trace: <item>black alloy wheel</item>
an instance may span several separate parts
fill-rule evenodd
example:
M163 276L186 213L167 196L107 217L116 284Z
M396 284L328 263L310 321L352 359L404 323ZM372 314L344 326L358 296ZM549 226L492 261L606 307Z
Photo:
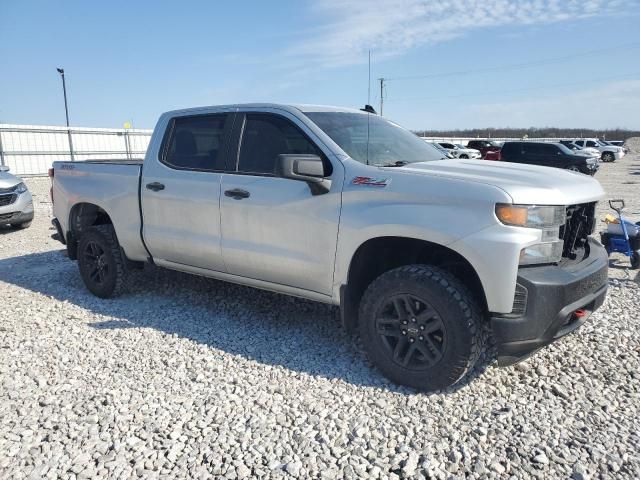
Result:
M97 285L97 286L104 285L112 267L109 264L109 260L105 254L105 250L99 244L94 241L90 241L85 244L83 253L85 260L84 264L87 269L89 279Z
M120 247L112 225L99 225L88 228L82 235L78 243L77 256L80 273L87 289L97 296L103 298L109 298L119 295L125 287L127 270L126 259Z
M386 350L387 355L398 365L413 370L423 370L434 366L441 360L446 346L446 331L440 315L426 300L410 294L401 294L389 298L380 307L376 315L376 322L377 332Z

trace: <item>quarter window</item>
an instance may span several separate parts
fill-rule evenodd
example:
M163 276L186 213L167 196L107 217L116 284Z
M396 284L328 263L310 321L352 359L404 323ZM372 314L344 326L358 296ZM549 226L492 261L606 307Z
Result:
M267 114L247 114L245 123L238 164L238 171L248 173L275 174L275 168L278 155L283 154L313 154L323 157L319 149L290 121L280 116Z
M225 170L225 129L228 118L228 114L214 114L185 117L178 117L173 120L173 126L171 130L171 136L167 145L164 162L170 166L179 169L213 171Z

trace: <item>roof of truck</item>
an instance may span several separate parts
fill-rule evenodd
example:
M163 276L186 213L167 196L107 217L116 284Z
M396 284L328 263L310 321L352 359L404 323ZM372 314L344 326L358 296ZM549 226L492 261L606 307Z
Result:
M215 105L182 109L175 110L165 113L170 115L205 111L213 109L219 109L232 110L238 108L266 108L286 110L286 111L297 110L303 112L333 112L356 113L366 114L360 109L322 105L300 104L257 103L246 103L242 104L235 104Z

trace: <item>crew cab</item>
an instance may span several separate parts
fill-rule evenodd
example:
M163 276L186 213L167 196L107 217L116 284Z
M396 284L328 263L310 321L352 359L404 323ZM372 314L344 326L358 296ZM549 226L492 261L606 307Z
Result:
M487 332L492 332L500 365L511 365L579 327L605 301L608 265L605 249L589 235L593 231L595 206L605 193L593 178L556 169L508 163L450 159L412 133L371 112L324 106L249 104L178 110L160 116L144 160L55 162L52 171L53 222L71 260L78 260L79 273L89 291L106 299L125 291L129 269L146 263L337 305L346 331L357 331L372 363L392 381L421 390L438 390L460 382L474 367L489 360Z
M500 153L500 160L506 162L530 164L565 169L590 175L595 175L599 167L598 159L594 157L584 156L580 156L564 145L560 143L553 143L526 141L519 141L515 142L505 142Z

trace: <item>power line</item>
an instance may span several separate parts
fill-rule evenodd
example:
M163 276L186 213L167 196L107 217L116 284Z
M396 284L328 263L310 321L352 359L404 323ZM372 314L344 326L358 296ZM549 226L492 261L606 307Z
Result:
M588 51L557 57L553 57L532 62L511 64L477 69L454 71L412 76L405 76L385 78L385 81L397 81L418 79L433 78L491 72L497 71L514 70L529 68L537 66L558 63L575 58L602 54L623 49L634 49L640 47L640 42L634 42L613 47Z
M556 84L550 84L542 86L528 87L518 89L489 91L445 96L419 97L408 97L397 99L391 99L392 102L399 101L431 100L472 97L495 95L510 93L515 93L552 88L589 84L589 83L606 81L638 76L640 77L640 72L610 77L595 78L580 82L576 82ZM387 97L387 103L389 100Z

